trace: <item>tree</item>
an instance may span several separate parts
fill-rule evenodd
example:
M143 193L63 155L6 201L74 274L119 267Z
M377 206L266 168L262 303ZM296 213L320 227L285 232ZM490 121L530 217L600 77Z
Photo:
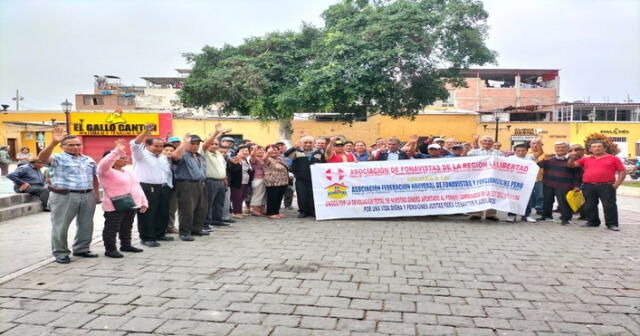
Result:
M290 120L296 111L338 112L343 121L351 121L355 118L380 113L396 117L412 117L427 105L449 96L445 84L465 85L458 70L495 61L495 53L485 46L487 14L478 0L400 0L392 1L344 0L327 8L323 15L325 26L319 29L305 24L299 32L272 33L248 39L241 46L205 47L200 54L189 56L194 66L180 94L184 104L191 106L202 106L217 102L221 103L225 112L233 111L258 117L263 120L280 120L282 139L289 139L291 132Z

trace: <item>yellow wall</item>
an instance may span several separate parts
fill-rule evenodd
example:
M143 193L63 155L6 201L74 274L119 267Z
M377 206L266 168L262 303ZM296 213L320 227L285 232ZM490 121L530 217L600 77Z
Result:
M197 134L202 138L215 131L215 124L219 122L226 128L232 128L231 135L242 135L243 139L248 139L261 144L268 144L277 142L280 139L279 134L279 124L276 122L263 123L255 120L205 120L183 119L173 119L173 134L182 138L187 133Z
M55 119L58 122L65 122L65 115L61 112L30 112L26 113L18 112L10 112L6 114L0 113L0 144L4 145L8 143L7 139L16 139L16 153L18 153L21 147L28 147L33 154L36 155L36 131L45 131L45 147L51 140L51 119ZM23 125L16 125L5 122L23 122L42 123L42 125L37 124ZM24 137L26 133L30 133L34 136L32 140L28 140ZM58 146L53 152L62 152Z
M516 136L522 133L518 133L524 129L532 129L537 135L543 139L544 146L544 150L547 154L553 152L553 143L560 141L572 142L569 135L570 127L570 123L541 122L508 122L499 124L499 132L498 139L502 146L501 150L510 150L512 147L512 136ZM486 135L495 136L495 123L478 123L476 133L481 136ZM485 130L483 124L487 126Z
M611 137L627 137L627 157L631 157L634 158L640 155L636 149L638 140L640 142L640 123L606 122L577 122L575 123L571 123L570 132L570 136L572 143L577 143L584 144L584 139L591 134L596 133L601 133Z

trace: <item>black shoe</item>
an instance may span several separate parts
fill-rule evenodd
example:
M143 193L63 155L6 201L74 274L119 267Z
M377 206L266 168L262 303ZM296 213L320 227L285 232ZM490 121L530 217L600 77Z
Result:
M569 225L570 223L570 222L566 220L562 220L561 223L561 225Z
M61 264L69 264L71 261L69 257L68 256L64 256L62 257L57 257L55 258L55 262Z
M232 219L223 219L222 222L227 223L235 223L236 221Z
M203 231L209 232L213 232L215 230L211 227L205 227L204 226Z
M582 217L578 217L578 220L585 220L585 221L589 219L585 217L580 216Z
M303 218L307 217L307 214L306 213L302 213L302 212L298 214L297 217L298 218Z
M90 251L86 251L88 252L78 253L73 253L73 256L75 256L87 258L97 258L99 254L93 253Z
M493 221L499 221L499 218L495 216L488 216L487 215L486 220Z
M142 242L141 240L141 244L150 247L159 247L160 245L157 241L149 240L145 241L144 239Z
M107 256L113 258L122 258L125 256L121 254L121 253L116 250L111 251L111 250L109 251L105 251L105 256Z
M43 207L43 211L46 212L50 212L51 210L51 209L47 207Z
M203 231L193 232L192 231L192 235L197 236L203 236L210 235L210 233L206 231L202 230Z
M127 247L122 247L121 246L120 251L125 252L131 252L136 253L143 252L143 249L138 248L131 246L125 246Z
M539 221L553 220L553 218L552 217L542 216L537 219Z
M155 240L162 241L174 241L174 239L175 238L166 236L163 236L159 237Z
M190 235L181 235L179 236L182 241L193 241L196 239Z
M221 227L227 227L231 225L223 222L216 222L210 225Z
M481 220L481 217L476 215L473 215L469 217L469 220Z
M612 231L620 231L619 227L617 226L607 226L607 230L608 229Z
M600 224L595 224L588 222L579 226L582 227L598 227L599 225Z

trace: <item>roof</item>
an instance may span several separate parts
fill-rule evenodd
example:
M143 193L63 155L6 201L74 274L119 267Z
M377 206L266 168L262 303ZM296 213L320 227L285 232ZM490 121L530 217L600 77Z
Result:
M143 79L154 84L159 85L173 85L180 84L184 81L185 77L140 77Z
M640 103L559 103L561 104L556 104L556 106L564 106L585 107L623 107L640 108Z
M461 70L461 75L469 77L475 77L478 75L514 75L514 76L518 74L523 75L534 75L538 76L549 75L558 75L559 69L481 69L465 69Z
M183 74L187 74L191 73L192 69L174 69L179 73Z

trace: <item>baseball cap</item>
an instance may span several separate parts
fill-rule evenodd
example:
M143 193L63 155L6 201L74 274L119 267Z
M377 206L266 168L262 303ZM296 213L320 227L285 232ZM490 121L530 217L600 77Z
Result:
M203 142L203 140L197 135L190 135L190 142Z
M446 141L442 138L438 138L434 139L434 142L439 142L442 141L442 142Z
M428 149L441 149L441 146L437 144L432 144L428 146Z
M344 146L344 142L341 140L337 140L334 142L334 146Z
M168 138L168 142L181 142L181 139L180 138L176 136L173 136Z
M227 136L227 137L220 138L222 139L219 141L228 141L235 142L234 138L230 137Z
M451 149L462 149L465 147L461 144L457 144L453 146L452 145Z

